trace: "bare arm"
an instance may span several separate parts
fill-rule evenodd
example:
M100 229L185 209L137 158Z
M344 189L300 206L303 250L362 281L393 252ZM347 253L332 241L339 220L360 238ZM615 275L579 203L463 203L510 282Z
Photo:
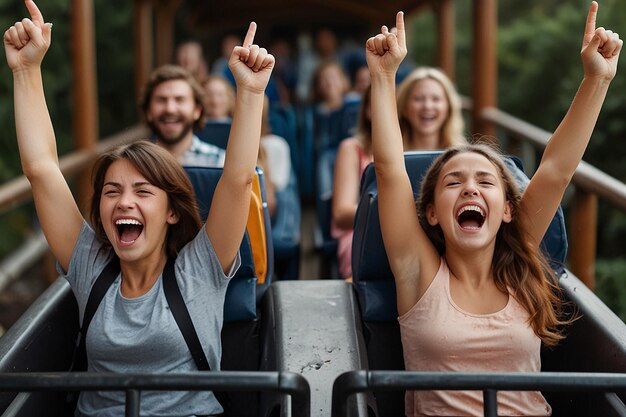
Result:
M615 75L620 51L623 43L617 34L603 28L595 28L598 4L593 1L587 17L581 52L584 70L584 77L569 110L551 138L544 152L541 163L526 190L522 202L523 219L537 246L544 235L568 185L587 147L610 83Z
M261 120L265 89L274 65L274 57L263 48L252 44L256 30L256 24L252 21L242 46L235 47L229 61L229 66L234 75L237 85L237 95L222 177L217 185L210 211L205 227L223 269L228 270L233 263L243 237L250 207L251 189L258 154L261 128Z
M404 162L402 138L397 114L395 88L395 74L399 65L406 54L406 43L403 13L399 12L396 19L397 36L389 32L387 27L383 26L380 34L368 40L366 46L366 58L371 75L372 91L371 103L373 152L379 193L379 212L382 234L390 265L396 281L399 313L403 314L417 302L436 272L439 265L439 257L435 248L421 227L416 211L412 190Z
M8 64L13 73L14 85L14 101L17 138L21 161L24 173L31 183L33 195L39 220L51 250L63 268L68 269L70 258L81 228L83 219L69 188L59 168L55 136L45 100L41 72L41 62L51 42L51 24L45 23L42 15L33 0L26 0L25 4L29 11L31 19L24 19L7 30L3 37Z
M345 140L340 144L335 162L332 209L333 220L339 228L349 230L353 228L354 219L357 208L359 195L360 175L359 177L360 162L356 147L359 146L356 138L350 138Z

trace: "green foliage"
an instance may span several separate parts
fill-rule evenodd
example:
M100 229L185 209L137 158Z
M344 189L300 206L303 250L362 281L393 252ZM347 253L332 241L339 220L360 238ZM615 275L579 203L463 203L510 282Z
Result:
M134 76L133 45L132 2L125 0L95 0L94 5L96 20L96 37L99 111L99 129L101 137L106 137L138 122L137 107L137 98L135 94Z
M579 54L585 17L585 11L571 4L562 4L553 15L545 16L546 8L542 7L532 8L529 13L512 20L508 26L500 28L498 33L499 89L499 106L506 111L545 129L554 130L565 113L582 77L582 67Z
M596 270L596 285L595 292L611 310L617 314L622 320L626 321L626 259L623 257L615 259L601 259L597 261Z
M101 137L117 132L137 122L134 80L132 25L132 2L121 0L95 0L94 4L96 37L99 115ZM72 130L73 107L72 94L71 2L66 0L47 0L38 4L46 21L53 22L52 43L43 62L43 79L48 106L55 129L59 154L64 155L73 149ZM3 56L0 68L0 109L0 154L0 182L22 175L15 136L12 78ZM0 259L15 248L32 227L34 217L32 207L27 205L0 216ZM0 27L3 31L16 21L26 17L28 12L21 1L0 0Z

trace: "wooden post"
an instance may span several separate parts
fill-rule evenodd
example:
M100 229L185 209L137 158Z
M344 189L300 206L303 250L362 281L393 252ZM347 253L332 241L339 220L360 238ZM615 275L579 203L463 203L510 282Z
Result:
M438 65L448 76L451 80L455 80L455 22L454 5L453 0L441 0L434 4L437 20L438 43L437 60Z
M497 0L473 0L473 39L472 66L473 70L472 95L474 102L472 113L472 133L480 134L495 137L496 129L494 125L481 121L480 114L484 108L497 106L497 62L496 58L497 32Z
M133 12L134 16L133 20L134 24L134 55L135 77L135 87L136 97L139 97L149 77L153 64L153 37L152 33L153 31L152 18L153 8L150 0L135 0Z
M569 244L569 253L568 260L571 271L585 283L590 289L594 289L595 285L595 266L597 231L597 211L598 199L596 195L577 188L573 197L571 207L571 211L568 224Z
M95 41L95 22L92 0L73 0L71 16L72 28L72 46L73 80L72 90L73 102L73 134L75 149L80 150L93 149L98 139L98 120L97 87ZM87 199L91 192L91 185L89 181L89 175L78 175L78 199L80 207L85 209Z
M156 62L158 67L172 62L174 47L174 24L176 11L182 0L160 0L157 5L156 16Z

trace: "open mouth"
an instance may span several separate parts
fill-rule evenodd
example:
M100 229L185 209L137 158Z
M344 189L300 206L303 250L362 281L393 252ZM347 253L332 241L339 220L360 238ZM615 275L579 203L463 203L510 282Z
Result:
M131 244L136 241L141 234L143 230L144 226L139 221L132 219L120 219L115 222L117 227L119 239L121 243L126 244Z
M469 230L476 230L481 228L484 223L485 219L485 214L482 208L476 205L468 205L462 207L459 211L457 215L457 221L461 228Z

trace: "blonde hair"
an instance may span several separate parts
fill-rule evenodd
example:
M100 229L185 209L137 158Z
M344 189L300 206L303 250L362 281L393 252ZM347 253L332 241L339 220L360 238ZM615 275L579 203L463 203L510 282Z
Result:
M204 91L205 99L208 95L206 90L208 85L214 82L221 83L225 88L228 100L228 116L232 117L234 110L235 106L236 96L235 90L230 82L225 78L221 76L217 75L209 75L206 79L202 85ZM205 114L207 110L205 105Z
M402 82L398 87L397 94L397 106L400 125L404 144L406 149L412 133L412 128L410 123L404 115L404 111L410 98L411 93L416 83L425 79L431 79L439 83L443 88L449 108L448 116L444 122L440 132L439 141L439 149L445 149L454 146L466 143L464 136L464 123L461 110L461 100L452 82L441 70L430 67L419 67L412 71Z

